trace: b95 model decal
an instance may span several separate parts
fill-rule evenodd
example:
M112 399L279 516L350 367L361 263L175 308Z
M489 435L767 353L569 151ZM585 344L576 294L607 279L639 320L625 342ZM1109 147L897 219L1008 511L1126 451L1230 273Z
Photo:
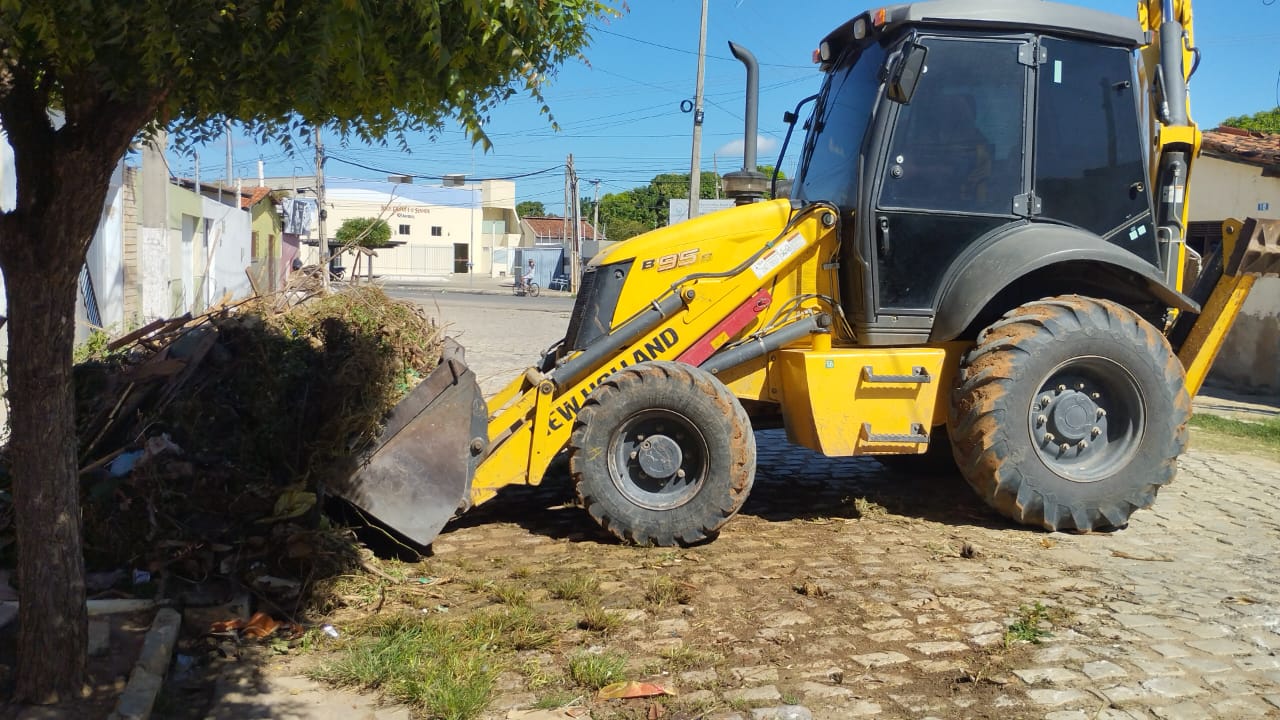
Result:
M691 265L699 260L699 249L695 248L678 253L667 254L655 259L647 259L642 262L642 271L654 268L659 272L668 271L677 268Z

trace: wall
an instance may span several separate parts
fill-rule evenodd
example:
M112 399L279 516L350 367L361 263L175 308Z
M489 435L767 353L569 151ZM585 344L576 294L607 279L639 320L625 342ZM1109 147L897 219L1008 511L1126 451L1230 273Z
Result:
M12 211L16 206L16 178L13 152L3 128L0 128L0 212ZM0 373L0 440L8 440L8 421L7 378ZM0 326L0 358L7 362L9 351L7 326ZM0 277L0 316L7 316L7 297L2 274Z
M326 231L331 240L344 219L360 217L383 217L391 227L396 247L380 249L374 261L374 273L383 279L402 280L446 280L453 277L465 280L466 270L455 273L455 243L466 247L473 260L472 270L476 275L497 277L507 273L513 253L503 251L519 244L519 222L515 212L516 185L513 181L487 180L459 187L331 178L327 184L326 201L329 211ZM315 178L311 176L265 177L265 185L283 192L314 197ZM303 240L302 259L309 264L317 261L317 249L313 240ZM342 260L343 267L349 269L354 260L349 255ZM317 237L318 227L313 223L311 238ZM408 234L400 234L400 225L408 226ZM432 235L432 228L439 228L439 235Z
M87 251L85 262L92 284L102 328L116 335L125 329L126 319L125 311L124 204L124 164L120 161L112 175L98 227ZM84 342L94 328L89 325L82 292L77 294L76 342Z
M374 260L374 275L396 279L447 278L455 274L465 276L466 268L455 268L455 244L462 245L473 258L475 274L489 273L489 259L481 249L481 211L470 203L480 201L479 190L434 187L387 183L369 182L356 185L331 184L326 191L326 202L329 208L326 232L332 238L345 219L365 217L382 217L390 225L392 242L399 243L396 247L379 249ZM342 261L344 267L351 269L353 258L348 255ZM310 257L315 258L313 246Z
M1274 361L1280 354L1280 278L1262 278L1257 282L1227 338L1208 379L1208 384L1247 392L1280 393L1280 365ZM1218 221L1232 217L1280 218L1280 177L1264 177L1262 168L1212 157L1202 157L1194 167L1190 195L1190 218L1194 221Z
M248 211L251 216L251 233L257 233L259 240L257 247L253 249L251 241L251 251L256 251L252 259L252 269L258 290L265 293L281 288L282 235L283 225L272 196L268 196L255 204Z
M203 291L204 302L201 309L217 303L228 293L232 299L247 297L254 293L246 270L252 262L251 229L251 217L249 212L225 205L205 197L202 208L207 237L207 256L200 260L197 266L204 269L204 274L197 279L197 292Z

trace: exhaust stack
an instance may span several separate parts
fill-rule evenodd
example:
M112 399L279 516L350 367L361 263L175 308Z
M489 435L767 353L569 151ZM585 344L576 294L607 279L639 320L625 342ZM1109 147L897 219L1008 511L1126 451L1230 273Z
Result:
M758 101L759 91L759 65L754 55L744 47L730 41L729 47L732 54L746 67L747 77L744 142L744 160L742 169L725 175L723 181L725 193L739 205L750 204L763 198L768 188L768 179L757 170Z

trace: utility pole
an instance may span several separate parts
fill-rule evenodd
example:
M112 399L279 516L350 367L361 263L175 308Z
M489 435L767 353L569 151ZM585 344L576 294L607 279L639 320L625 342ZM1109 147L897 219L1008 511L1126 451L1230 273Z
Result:
M330 291L329 262L329 255L326 234L326 227L327 211L325 207L325 189L324 168L325 152L320 126L314 127L315 162L316 166L318 235L319 264L323 290L326 294Z
M593 215L593 238L597 243L597 250L599 247L600 236L599 229L599 190L600 180L595 178L592 182L594 186Z
M226 185L229 189L233 181L233 154L231 128L231 123L229 119L225 121L226 153Z
M692 219L698 216L698 203L700 195L700 153L703 117L704 71L706 43L708 1L702 0L701 18L695 96L693 115L693 134L691 160L691 170L688 218Z
M572 153L567 157L566 168L566 220L572 223L571 235L566 236L570 243L570 292L577 293L578 287L581 261L579 240L580 228L580 209L578 199L578 181L574 167Z

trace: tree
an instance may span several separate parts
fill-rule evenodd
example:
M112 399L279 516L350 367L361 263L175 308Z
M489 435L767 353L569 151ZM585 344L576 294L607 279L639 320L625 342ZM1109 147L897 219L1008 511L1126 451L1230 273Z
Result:
M689 198L690 173L664 173L654 177L647 186L634 188L618 193L610 193L600 197L600 224L609 228L609 240L622 240L668 224L669 214L669 200ZM701 199L714 199L721 180L714 172L704 171L701 175L699 194ZM588 218L592 208L590 199L583 199L583 215ZM757 168L768 178L772 178L773 166L761 166ZM785 174L779 174L780 179L785 178Z
M546 217L546 210L544 204L539 201L522 201L517 204L516 208L516 212L519 217Z
M352 218L344 221L336 233L336 239L343 245L354 245L372 249L382 248L390 246L391 230L387 221L379 218Z
M482 0L460 3L420 0L316 3L303 0L185 0L106 0L67 7L65 0L0 0L0 119L15 154L17 209L0 215L0 270L4 275L9 308L11 433L9 452L21 595L16 700L49 703L77 694L83 688L87 631L71 378L76 279L98 219L113 168L140 131L168 126L180 147L216 136L232 118L261 140L276 140L294 149L317 125L359 140L406 145L409 132L439 133L447 121L457 122L479 145L490 146L481 128L491 108L517 94L529 94L549 116L541 89L559 64L579 54L588 41L591 23L614 11L601 0ZM65 123L50 122L49 110L58 109Z
M1270 110L1263 111L1247 116L1230 117L1223 121L1221 125L1260 132L1280 134L1280 105Z

